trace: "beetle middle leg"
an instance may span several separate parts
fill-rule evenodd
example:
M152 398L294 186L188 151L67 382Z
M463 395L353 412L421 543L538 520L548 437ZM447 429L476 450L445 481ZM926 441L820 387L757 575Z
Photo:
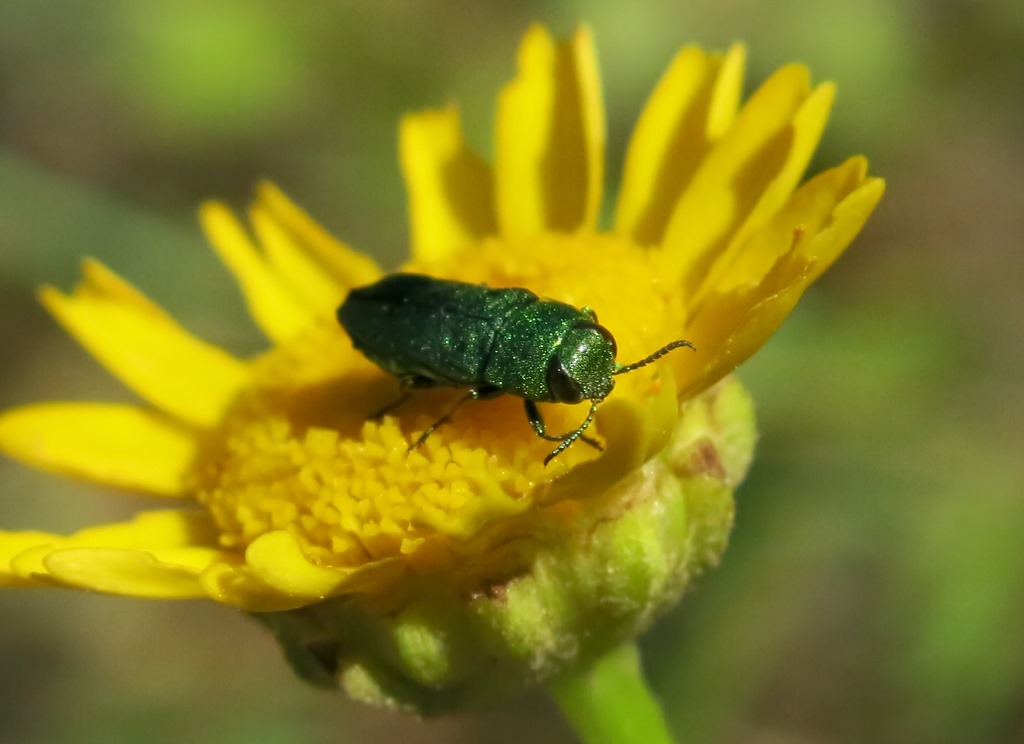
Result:
M537 435L548 441L564 442L572 437L574 441L577 438L598 450L603 451L603 445L598 441L585 435L579 429L560 435L552 435L546 432L546 428L535 401L527 399L524 401L527 417L531 426Z
M416 441L409 446L409 452L423 444L433 431L443 424L449 421L453 415L466 401L496 397L501 394L501 390L491 386L484 386L477 388L471 389L463 396L442 416L433 423L418 437Z
M437 386L436 382L424 376L413 375L409 375L398 378L400 391L400 395L398 399L386 405L368 417L371 420L377 420L398 407L412 396L413 391L432 388Z

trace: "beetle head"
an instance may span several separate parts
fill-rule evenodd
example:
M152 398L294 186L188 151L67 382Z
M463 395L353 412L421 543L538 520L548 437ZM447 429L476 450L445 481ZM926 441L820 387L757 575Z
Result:
M574 404L586 399L601 400L609 394L614 386L612 375L615 369L616 342L608 330L595 322L580 321L571 326L549 360L546 372L546 379L548 390L556 402Z

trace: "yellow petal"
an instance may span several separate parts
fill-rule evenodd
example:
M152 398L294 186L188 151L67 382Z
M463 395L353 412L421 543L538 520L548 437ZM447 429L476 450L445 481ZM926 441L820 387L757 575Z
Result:
M124 591L105 587L116 575L110 560L114 553L123 553L129 566L141 564L150 576L167 573L161 563L171 566L167 592L178 592L182 571L195 575L213 561L224 560L226 553L216 548L217 532L208 515L200 511L161 510L140 513L130 521L87 528L67 536L36 532L0 532L0 585L51 585L55 582L124 594L139 594L139 590L129 590L133 586L131 577L125 578ZM89 579L86 567L97 560L95 581ZM190 588L188 596L199 596ZM51 573L53 566L59 567L58 573ZM144 596L154 596L152 589Z
M219 532L206 511L198 510L180 510L168 509L139 512L129 521L91 527L79 531L66 538L68 546L123 547L132 547L156 550L192 547L207 548L217 546Z
M285 531L281 530L263 534L251 543L246 551L246 562L255 576L267 585L284 594L312 599L320 599L329 595L344 581L349 570L331 568L315 565L306 557L294 536Z
M164 416L132 406L94 403L52 403L27 406L0 414L0 450L12 457L35 467L113 486L166 496L186 495L199 446L197 436Z
M257 579L248 566L229 563L215 563L200 575L200 581L208 597L220 603L251 612L274 612L298 608L311 603L310 599L282 593Z
M531 235L545 230L568 231L594 227L599 212L603 179L605 130L598 69L590 31L580 28L569 43L556 45L547 30L536 25L528 31L520 47L518 76L499 95L496 138L496 190L498 221L502 234L510 237Z
M761 197L765 182L784 164L792 139L789 133L792 120L809 95L809 72L801 65L791 65L777 71L763 84L744 107L727 133L711 150L673 210L664 238L665 270L684 278L684 288L689 287L708 267L716 249L738 226Z
M733 328L723 344L718 347L717 353L709 365L705 368L698 384L683 395L692 395L711 386L745 361L765 343L775 332L797 304L807 285L807 280L805 275L780 291L755 304L746 315L742 322Z
M292 201L275 185L267 180L258 185L256 192L257 203L271 214L276 221L307 254L315 259L321 267L336 280L337 284L345 288L357 287L372 283L378 279L382 273L378 265L368 256L354 250L331 235Z
M57 583L48 573L44 563L45 558L55 550L61 548L60 539L54 536L52 540L26 549L11 558L8 565L11 573L24 579L38 582L42 585L56 585Z
M883 196L885 189L884 179L869 178L834 209L831 223L800 248L801 255L810 262L808 283L815 281L841 254L858 233Z
M836 207L864 183L867 171L867 161L861 157L853 157L840 165L818 174L795 191L783 207L765 224L748 234L728 256L729 260L724 256L716 263L716 278L708 287L718 293L761 283L781 257L797 246L806 248L808 241L816 236L832 218ZM763 287L762 297L775 291L780 287ZM700 307L695 299L694 307Z
M835 85L827 82L816 87L801 104L795 113L783 139L787 141L783 156L778 163L773 157L762 157L757 165L761 168L756 184L746 186L760 196L754 209L747 217L737 236L739 240L774 214L789 197L800 182L819 143L830 115L835 96Z
M794 229L789 251L780 257L758 286L758 298L764 298L794 283L807 287L830 266L860 231L884 193L884 180L866 177L867 162L862 158L855 156L834 171L835 179L820 179L826 185L839 184L833 202L825 212L826 220L807 215ZM831 171L822 175L834 175Z
M97 262L88 260L83 263L84 280L72 295L66 295L51 287L43 287L39 298L61 325L127 386L161 409L191 423L206 427L216 424L248 378L247 366L220 349L199 340L180 327L171 317L128 284Z
M88 527L66 536L42 533L30 533L46 536L43 542L64 547L80 547L137 548L151 550L185 548L208 548L216 545L218 533L207 512L198 510L154 510L137 513L130 521Z
M745 54L743 46L737 44L725 55L707 54L697 47L688 47L679 52L651 95L639 119L628 147L615 223L617 230L643 246L660 243L670 214L710 148L732 125L741 94Z
M329 316L333 314L349 288L342 285L317 262L286 230L264 206L256 202L250 209L250 223L274 271L293 296L314 315Z
M294 536L283 530L263 534L250 544L244 556L252 579L288 598L286 604L298 602L298 606L322 599L335 594L371 591L392 582L397 574L405 570L406 562L400 558L392 558L363 564L356 568L329 567L316 564L308 558ZM234 577L222 571L208 578L223 592L230 592L247 606L251 602L268 603L265 590L237 572ZM255 594L247 600L244 595L254 590Z
M182 549L151 552L134 549L100 548L66 548L48 553L43 562L49 576L67 586L118 595L162 599L197 598L207 596L198 579L203 568L222 556L220 551L205 549Z
M445 109L405 115L402 120L400 130L400 157L408 195L413 258L427 260L443 259L462 246L496 232L493 176L487 163L469 148L464 141L459 112L454 105Z
M773 158L761 159L765 168L752 187L762 192L756 204L730 239L728 247L715 257L709 269L692 278L687 286L694 289L693 301L698 303L704 292L718 286L719 277L734 261L737 254L745 250L744 243L750 234L764 225L789 198L799 182L819 142L830 111L835 92L833 84L823 84L813 91L794 116L790 128L786 133L786 153L780 165Z
M312 323L316 316L294 295L253 244L244 228L225 206L216 202L206 202L200 208L200 219L209 240L222 260L231 271L240 285L251 316L267 337L274 342L286 342Z
M34 576L30 574L24 574L15 570L13 564L16 558L27 551L44 546L50 549L56 537L47 533L37 532L10 532L0 531L0 587L14 587L53 586L52 582L46 577Z
M721 63L717 77L714 82L709 109L707 115L705 136L710 142L715 142L722 138L734 124L742 96L746 57L746 49L742 43L733 43Z
M869 178L852 187L848 180L851 173L861 180L865 165L862 158L854 158L843 165L812 180L793 199L806 202L839 196L826 221L809 234L790 234L788 252L774 248L767 251L781 254L761 281L742 287L726 288L708 298L690 327L698 347L714 354L703 369L691 368L682 395L692 395L712 385L756 352L777 329L795 306L805 290L845 249L863 226L885 191L882 179ZM775 229L774 233L779 241L787 239L783 231ZM808 215L808 223L813 224L814 215ZM829 188L841 189L838 193Z

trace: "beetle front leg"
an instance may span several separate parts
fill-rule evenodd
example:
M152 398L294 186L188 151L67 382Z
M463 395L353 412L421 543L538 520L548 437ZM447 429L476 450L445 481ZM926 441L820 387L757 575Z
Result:
M599 401L592 401L590 410L584 422L575 430L567 435L565 439L551 452L544 458L544 465L546 466L556 457L562 452L572 445L575 440L579 438L586 439L583 433L589 426L592 422L597 409Z
M524 402L527 417L531 426L537 435L548 441L563 442L571 437L577 438L598 450L603 452L603 445L598 441L581 433L577 430L561 435L552 435L547 433L546 428L535 401L525 399Z

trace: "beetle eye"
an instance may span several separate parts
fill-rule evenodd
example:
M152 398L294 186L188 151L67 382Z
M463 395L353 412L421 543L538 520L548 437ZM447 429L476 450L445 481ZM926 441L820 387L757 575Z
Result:
M547 386L553 397L557 402L574 404L583 400L583 394L581 389L574 379L568 373L558 355L554 354L550 360L546 372L546 380Z

